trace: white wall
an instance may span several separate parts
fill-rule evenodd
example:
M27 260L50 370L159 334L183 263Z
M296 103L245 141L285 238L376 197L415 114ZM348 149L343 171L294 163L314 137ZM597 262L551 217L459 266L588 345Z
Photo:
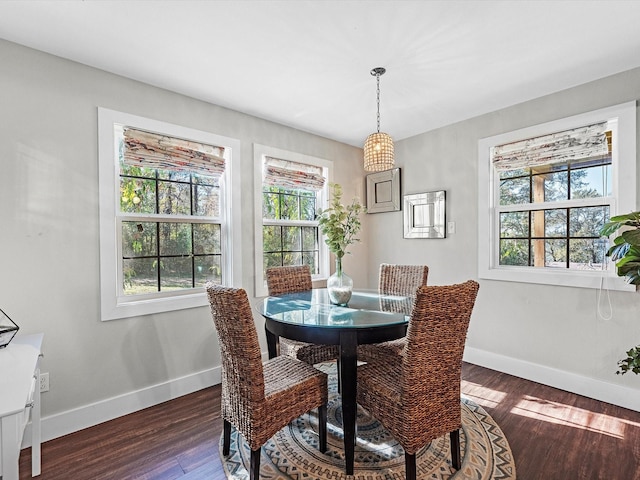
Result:
M99 255L97 107L99 106L240 139L242 161L242 211L246 219L242 245L244 283L251 298L254 284L253 211L253 142L334 161L334 180L344 185L346 199L361 194L364 182L360 149L189 98L0 40L0 235L0 307L20 325L20 334L44 332L44 358L41 371L50 373L50 391L42 395L45 440L213 383L219 378L219 351L208 307L101 323L99 316ZM345 266L358 284L367 283L366 245L360 245ZM259 333L264 337L261 319L256 317Z
M480 364L640 411L640 378L632 374L616 376L617 362L629 348L640 343L640 294L612 291L613 318L606 322L597 313L598 290L480 280L481 285L470 328L465 359ZM446 284L477 278L477 141L482 138L640 98L640 68L611 77L422 134L396 143L396 163L402 170L402 194L408 194L445 189L447 220L456 222L456 232L445 239L402 239L402 211L368 216L369 237L377 239L369 245L369 269L382 262L399 263L426 263L430 267L429 284ZM609 314L606 294L602 299L603 314Z

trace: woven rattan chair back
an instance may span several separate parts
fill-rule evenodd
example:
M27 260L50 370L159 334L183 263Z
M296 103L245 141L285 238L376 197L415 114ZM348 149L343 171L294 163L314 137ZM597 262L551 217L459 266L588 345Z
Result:
M275 296L287 293L292 293L310 290L312 289L312 278L309 265L303 265L299 266L285 266L268 268L266 273L267 279L268 292L270 296Z
M259 479L260 451L262 445L278 431L299 415L318 407L319 447L323 453L326 449L326 425L327 375L311 366L290 357L278 357L263 363L255 325L248 297L244 289L232 288L207 283L206 289L221 350L222 378L221 412L223 419L223 456L230 453L231 426L233 425L246 440L251 450L250 480Z
M310 268L307 264L300 266L290 266L270 267L266 272L268 292L270 296L277 296L282 294L309 291L312 289L312 278ZM280 352L283 355L288 355L303 361L312 365L323 362L331 361L338 358L339 354L338 346L333 345L319 345L301 342L289 339L279 338Z
M264 381L261 351L249 301L245 290L218 286L209 286L207 290L214 324L217 332L221 351L222 373L223 409L235 409L251 411L255 410L255 406L264 400ZM231 406L231 402L243 404ZM223 411L223 415L232 413Z
M427 265L405 265L381 264L379 274L379 292L388 295L405 295L415 296L418 287L426 285L429 270Z
M468 328L479 285L474 281L469 281L462 284L442 286L424 286L419 288L406 336L406 353L402 360L402 379L401 402L406 402L408 418L419 418L425 414L428 419L428 426L422 429L416 428L412 439L413 445L423 445L443 434L460 427L460 385L462 360ZM431 421L434 416L440 418L438 422ZM442 410L448 413L444 416Z
M456 285L419 287L409 324L406 339L405 355L390 357L384 362L373 362L358 368L358 402L385 426L405 450L407 479L416 479L415 453L434 439L450 433L451 441L452 463L456 469L460 467L459 429L461 425L460 390L462 359L470 319L479 287L478 283L472 280Z

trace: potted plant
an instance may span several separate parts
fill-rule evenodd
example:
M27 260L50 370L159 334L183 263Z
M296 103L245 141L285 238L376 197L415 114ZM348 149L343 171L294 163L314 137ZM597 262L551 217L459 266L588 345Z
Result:
M335 254L336 260L336 270L329 278L327 282L327 289L332 303L340 305L346 305L351 297L353 286L353 280L342 270L342 257L348 253L347 248L352 244L360 240L356 237L361 228L360 215L364 208L355 197L350 204L346 206L341 203L342 195L342 187L338 184L330 184L332 195L330 207L319 213L319 226L325 237L325 242L331 252Z
M635 285L640 285L640 211L613 217L600 229L600 235L607 237L621 229L621 234L613 240L613 244L609 249L607 254L615 264L618 276L625 277L626 282ZM624 374L630 371L636 374L640 374L640 344L626 352L627 358L619 361L617 374Z

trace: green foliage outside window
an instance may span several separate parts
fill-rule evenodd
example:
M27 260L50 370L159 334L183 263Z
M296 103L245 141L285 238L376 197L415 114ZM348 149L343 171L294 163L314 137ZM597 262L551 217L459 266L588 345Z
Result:
M209 280L220 284L222 276L221 226L219 222L210 220L220 215L220 189L216 178L195 175L185 172L175 172L136 167L121 163L120 182L120 212L134 215L121 221L122 240L123 286L125 295L132 295L173 290L188 289L202 286ZM210 217L203 223L181 219L171 220L178 215L185 217ZM159 216L155 222L153 216Z
M263 226L263 242L264 272L268 267L276 266L309 265L313 274L317 274L319 270L319 260L318 229L316 219L316 194L311 191L296 189L288 189L275 186L263 186L263 220L269 223Z
M587 206L576 205L570 208L552 208L554 202L603 197L610 194L610 160L589 162L570 169L568 165L552 166L535 170L525 169L503 172L500 177L500 206L536 203L543 203L551 207L540 210L505 211L500 213L500 244L499 265L524 266L534 266L535 251L544 251L544 267L584 269L599 268L603 265L606 248L599 234L599 230L609 217L609 205ZM533 233L542 224L545 231Z

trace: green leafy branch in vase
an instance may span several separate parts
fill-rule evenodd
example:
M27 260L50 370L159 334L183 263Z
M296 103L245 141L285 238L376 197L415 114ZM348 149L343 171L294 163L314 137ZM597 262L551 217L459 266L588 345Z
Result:
M350 204L346 206L341 203L342 195L342 187L338 184L329 184L332 191L332 199L329 208L320 211L318 219L320 228L322 232L326 237L325 242L331 252L335 254L339 262L347 252L347 248L352 244L360 240L356 236L361 228L361 224L359 216L364 210L364 208L355 197Z

